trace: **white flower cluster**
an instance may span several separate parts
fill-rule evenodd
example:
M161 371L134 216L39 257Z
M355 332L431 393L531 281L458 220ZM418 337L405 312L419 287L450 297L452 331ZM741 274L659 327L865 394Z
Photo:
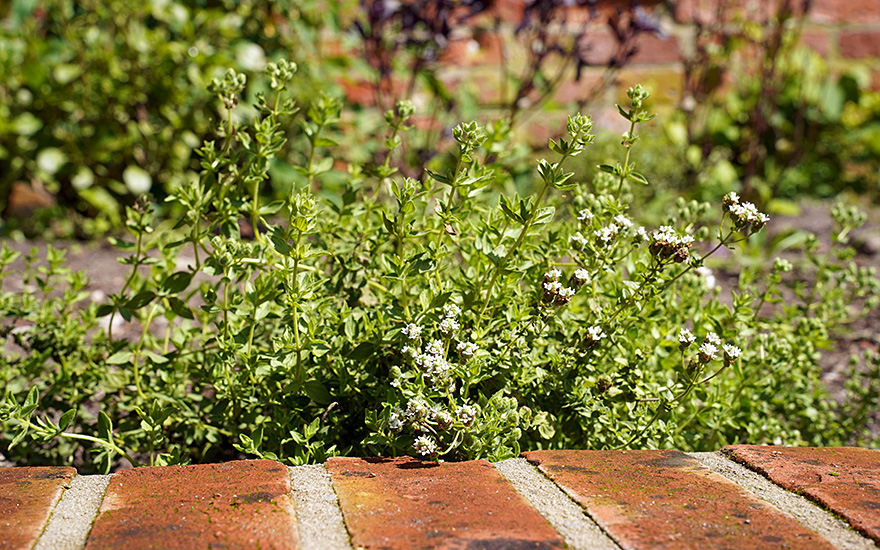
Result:
M586 336L585 341L585 345L591 347L607 336L597 324L592 326L588 327Z
M686 328L681 328L678 337L680 345L684 347L688 347L695 342L695 336Z
M444 334L450 334L460 329L460 325L457 319L458 315L461 313L461 309L455 304L446 304L444 307L444 316L439 325L439 330Z
M457 408L456 414L459 419L457 420L466 426L468 426L473 422L476 417L478 411L476 407L472 405L464 405Z
M695 241L694 237L689 235L680 235L670 226L661 226L658 231L654 232L651 239L655 242L660 242L671 245L690 245Z
M570 237L570 241L573 247L579 250L583 250L588 243L587 239L580 232L576 232L575 234Z
M612 219L616 225L621 228L630 228L633 226L633 222L626 217L622 215L617 215Z
M729 363L733 362L740 357L742 350L739 348L731 344L724 344L723 348L725 360Z
M541 301L546 304L551 305L563 305L569 302L576 292L576 288L564 287L562 283L558 280L562 275L560 270L554 268L544 273L542 284L543 291Z
M439 330L444 334L448 334L452 333L456 331L460 328L460 325L456 318L450 317L444 317L441 321L439 325Z
M583 209L578 212L577 219L586 223L590 223L594 217L592 213L588 209Z
M587 271L583 268L579 268L573 273L574 280L581 284L584 284L589 281L589 275Z
M420 338L422 329L418 324L411 323L402 328L401 332L410 339L413 340Z
M723 197L722 201L725 208L734 218L735 225L740 229L750 226L752 230L757 231L764 227L770 219L766 214L759 212L756 206L750 202L741 202L741 198L735 192L731 192Z
M732 344L725 344L722 346L721 341L716 333L710 332L705 338L703 343L699 349L699 360L703 363L716 359L718 352L723 350L723 355L726 362L731 363L741 356L741 349Z
M603 244L607 244L614 240L617 236L619 232L619 226L615 224L609 224L593 232L597 240Z
M671 226L661 226L658 231L654 232L651 236L652 242L649 249L651 254L662 259L672 258L676 263L681 263L687 260L689 256L689 249L695 240L693 236L689 235L679 235Z
M459 342L457 345L457 349L462 356L467 357L471 357L475 355L479 348L475 343L471 342Z
M433 438L422 434L421 436L417 437L413 444L413 447L416 452L423 456L429 456L434 454L437 450L437 445Z

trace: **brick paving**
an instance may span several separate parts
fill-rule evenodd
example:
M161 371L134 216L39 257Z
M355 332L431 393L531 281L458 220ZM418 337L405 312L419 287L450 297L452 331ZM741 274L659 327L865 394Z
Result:
M785 489L804 495L846 519L854 527L880 544L880 457L878 452L860 448L847 447L829 448L800 448L748 446L733 446L721 450L732 458L751 467Z
M0 549L61 548L94 550L103 548L374 549L533 550L563 548L675 549L696 548L876 549L880 524L880 451L852 448L802 448L734 446L717 453L690 455L671 450L619 451L541 451L525 453L523 458L494 465L485 461L434 464L410 458L332 458L324 466L287 467L273 461L259 460L206 465L125 470L110 476L77 476L72 468L0 468ZM104 489L92 503L79 505L87 487ZM75 524L65 519L77 514L87 518ZM838 522L841 528L818 528Z

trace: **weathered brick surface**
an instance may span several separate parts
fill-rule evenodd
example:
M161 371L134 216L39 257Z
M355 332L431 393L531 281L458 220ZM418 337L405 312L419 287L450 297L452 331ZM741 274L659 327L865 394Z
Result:
M847 520L851 525L876 541L880 543L880 451L849 447L812 448L808 447L779 447L739 445L726 447L722 451L738 461L763 474L780 486L812 498Z
M525 501L490 463L483 461L438 464L407 458L387 459L332 458L326 464L339 498L343 514L355 548L392 550L506 548L517 548L538 550L564 548L563 541L538 512Z
M773 507L703 466L696 460L678 451L660 450L656 451L543 451L524 453L526 457L576 498L608 533L629 549L701 549L712 548L745 549L785 548L798 549L832 549L830 544Z
M809 18L816 22L829 23L845 23L849 22L860 23L880 23L880 3L876 0L813 0Z
M64 488L76 476L76 470L68 467L18 467L0 469L0 550L22 550L32 548L48 519Z
M824 57L830 56L831 48L831 37L828 31L822 28L812 28L803 31L801 35L801 44L813 50L820 55Z
M87 550L116 548L161 549L191 548L292 549L297 547L296 523L290 498L290 483L287 468L275 461L255 460L193 466L149 467L126 470L113 476L86 546Z
M838 49L842 57L855 59L880 56L880 29L872 30L847 30L841 31L838 40Z

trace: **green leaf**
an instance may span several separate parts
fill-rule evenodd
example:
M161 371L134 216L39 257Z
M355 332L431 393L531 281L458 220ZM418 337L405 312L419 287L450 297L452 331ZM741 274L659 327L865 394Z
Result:
M540 209L536 214L532 225L541 225L546 224L551 222L555 213L556 208L552 206L548 206Z
M191 320L195 318L191 310L180 298L174 297L169 297L168 300L172 311L177 315L182 318Z
M192 273L183 271L179 271L172 274L161 284L164 291L170 294L178 294L188 287L193 277Z
M125 305L125 307L132 311L140 308L151 302L157 296L154 292L147 290L139 293L129 300Z
M113 365L120 365L129 363L132 356L133 356L132 352L128 351L119 351L110 356L106 361L106 364Z
M108 441L112 441L112 435L113 425L111 420L107 414L103 411L99 411L98 423L98 427L99 437Z
M509 199L506 196L502 195L500 197L499 204L504 214L510 219L521 226L525 223L518 213L514 212L513 207Z
M649 185L649 183L645 176L640 173L636 172L630 172L627 176L628 178L637 182L645 185Z
M112 304L103 304L98 307L96 314L97 317L101 318L111 314L115 310L115 306Z
M64 413L61 417L59 421L58 427L58 431L61 432L65 430L71 423L75 415L76 411L75 409L70 409Z
M621 115L623 117L627 120L631 121L632 117L632 115L624 109L618 104L619 105L615 105L618 111Z
M316 380L309 380L302 385L306 395L316 403L321 404L328 404L333 401L333 397L322 383Z
M259 208L258 213L262 216L274 214L279 211L284 204L284 201L278 200L269 203Z
M15 436L12 440L7 449L11 449L20 443L24 438L27 434L29 429L27 425L23 425L22 429Z
M439 182L444 184L451 185L451 181L450 178L426 169L426 171L430 177Z
M612 166L605 164L601 165L597 167L604 172L616 175L619 175L616 168Z

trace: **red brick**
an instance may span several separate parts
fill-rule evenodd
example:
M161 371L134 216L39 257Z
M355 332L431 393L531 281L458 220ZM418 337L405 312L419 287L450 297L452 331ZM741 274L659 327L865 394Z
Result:
M761 473L774 482L789 490L802 494L820 503L846 519L851 525L876 541L880 543L880 451L851 447L822 448L800 447L802 448L738 445L726 447L721 450L736 460Z
M459 39L451 41L448 45L440 59L441 64L464 66L483 65L498 65L501 61L503 50L503 41L497 33L488 32L479 32L473 37Z
M64 488L76 475L76 470L68 467L17 467L0 469L0 549L5 550L31 549L42 531Z
M626 63L645 64L676 63L682 60L678 39L674 36L662 38L650 33L644 33L637 35L632 45L634 54ZM619 44L612 32L604 28L591 29L584 36L579 44L580 52L586 61L592 65L605 66L618 54Z
M838 38L838 46L841 56L855 59L880 56L880 30L842 30Z
M675 3L673 16L680 23L688 23L697 22L704 24L718 21L720 16L726 21L733 21L737 18L742 17L756 21L765 21L773 17L782 4L782 0L679 0ZM802 13L803 0L793 0L790 6L796 15Z
M601 73L593 73L589 74L584 74L579 80L569 79L562 82L555 94L555 98L558 103L564 104L583 101L588 102L598 100L602 98L605 90L605 79Z
M640 451L542 451L523 453L527 458L571 494L622 547L630 549L704 549L708 548L749 549L784 548L833 549L829 543L757 497L703 466L699 462L680 452L672 450Z
M616 80L617 102L625 107L631 103L626 94L627 90L637 84L642 84L651 94L647 104L649 110L661 104L677 103L681 97L683 86L683 67L657 68L643 68L627 67L619 72Z
M849 22L862 24L867 23L880 23L880 3L876 0L814 0L809 16L812 21L824 23L844 23Z
M824 57L828 57L831 50L831 38L827 30L819 28L814 28L803 31L801 38L801 44L813 50L820 55Z
M274 461L255 460L192 466L148 467L126 470L113 475L86 546L87 550L115 548L138 548L187 549L192 548L293 549L297 547L297 534L290 493L289 473L286 467Z
M520 548L543 549L564 548L564 542L540 514L523 499L491 464L483 460L466 462L437 464L409 458L386 459L330 458L326 464L338 496L345 521L351 535L353 548L395 550L482 548Z
M880 91L880 69L874 69L871 74L871 82L870 86L873 91Z

